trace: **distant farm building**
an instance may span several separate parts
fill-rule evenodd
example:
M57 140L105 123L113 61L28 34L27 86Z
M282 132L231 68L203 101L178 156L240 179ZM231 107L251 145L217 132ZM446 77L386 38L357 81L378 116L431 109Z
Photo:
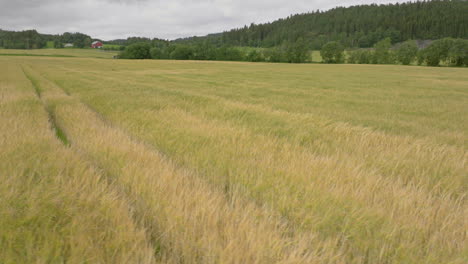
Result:
M72 43L67 43L65 44L64 45L65 48L70 48L74 46Z
M103 43L99 41L94 41L93 43L92 41L91 47L94 48L101 48L103 47Z

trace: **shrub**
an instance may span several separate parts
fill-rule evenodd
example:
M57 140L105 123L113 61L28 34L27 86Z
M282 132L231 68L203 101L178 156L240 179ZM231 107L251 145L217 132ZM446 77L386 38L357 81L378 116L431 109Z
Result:
M309 58L309 52L307 46L305 42L302 38L299 38L296 42L287 44L286 53L286 58L287 62L292 63L301 63L306 62Z
M125 50L121 53L120 58L127 59L150 59L151 57L150 51L151 47L148 43L145 43L141 42L143 43L138 43L132 44L125 48Z
M334 42L329 42L323 46L320 53L325 63L339 63L343 62L344 58L344 48L340 43L333 41Z
M268 49L264 52L265 56L265 60L269 62L285 62L286 60L284 52L279 47L276 47Z
M372 63L377 64L390 64L394 62L392 55L390 52L391 45L391 41L390 37L380 41L374 45L375 50L373 56Z
M371 63L372 55L371 51L363 49L357 49L359 50L349 51L348 63L367 64Z
M249 52L246 57L246 60L252 62L257 62L264 61L265 59L262 53L257 51L258 50L253 50Z
M192 58L193 54L193 49L189 46L183 45L179 45L175 47L175 49L171 52L170 56L172 59L181 60L189 60Z
M369 50L361 50L359 54L359 58L358 59L360 64L370 64L373 55L371 51Z
M154 47L150 49L150 54L152 59L166 59L167 57L163 49L155 47Z
M419 50L417 54L417 63L418 65L422 65L424 63L425 59L425 50Z
M468 40L462 39L457 39L453 40L452 44L448 52L448 56L450 63L456 66L468 66Z
M431 45L425 49L424 54L425 60L428 66L439 66L440 62L443 61L445 62L449 60L449 52L454 42L454 39L450 38L445 38L443 39L437 40L431 43Z
M397 60L404 65L409 65L416 57L418 53L418 48L415 41L406 41L401 45L397 51Z
M358 53L357 50L353 50L355 51L349 51L348 54L347 63L354 64L358 63L358 55L357 57Z
M237 48L225 46L221 47L216 50L216 60L227 61L241 61L244 59L243 56L242 52Z
M198 60L216 60L216 47L208 42L203 42L205 43L200 43L194 46L194 48L193 59Z

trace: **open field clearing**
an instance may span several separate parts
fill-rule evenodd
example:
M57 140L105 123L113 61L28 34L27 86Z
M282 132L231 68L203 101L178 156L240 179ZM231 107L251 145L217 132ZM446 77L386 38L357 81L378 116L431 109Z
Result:
M348 65L235 63L224 62L109 60L90 58L60 58L17 56L0 56L0 249L0 262L13 263L259 263L465 263L468 257L467 236L467 209L468 69L391 66Z

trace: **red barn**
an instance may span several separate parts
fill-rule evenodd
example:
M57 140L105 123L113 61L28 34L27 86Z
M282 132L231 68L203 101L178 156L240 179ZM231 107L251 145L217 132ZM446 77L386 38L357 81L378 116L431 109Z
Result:
M103 43L99 41L94 41L93 43L92 41L91 47L94 48L101 48L103 47Z

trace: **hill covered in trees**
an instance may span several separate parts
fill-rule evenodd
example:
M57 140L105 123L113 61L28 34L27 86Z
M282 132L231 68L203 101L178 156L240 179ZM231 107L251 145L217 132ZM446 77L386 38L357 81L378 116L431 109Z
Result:
M316 11L303 14L293 15L287 18L264 24L253 24L218 34L176 40L180 43L192 43L208 41L213 44L218 45L246 46L257 47L272 47L279 46L286 42L295 42L301 38L307 43L309 49L319 49L326 43L330 41L337 41L346 47L359 47L364 48L371 47L382 39L390 38L393 44L410 39L438 39L447 37L458 38L468 38L468 1L462 0L438 0L436 1L423 1L383 5L364 5L348 7L339 7L326 11Z

